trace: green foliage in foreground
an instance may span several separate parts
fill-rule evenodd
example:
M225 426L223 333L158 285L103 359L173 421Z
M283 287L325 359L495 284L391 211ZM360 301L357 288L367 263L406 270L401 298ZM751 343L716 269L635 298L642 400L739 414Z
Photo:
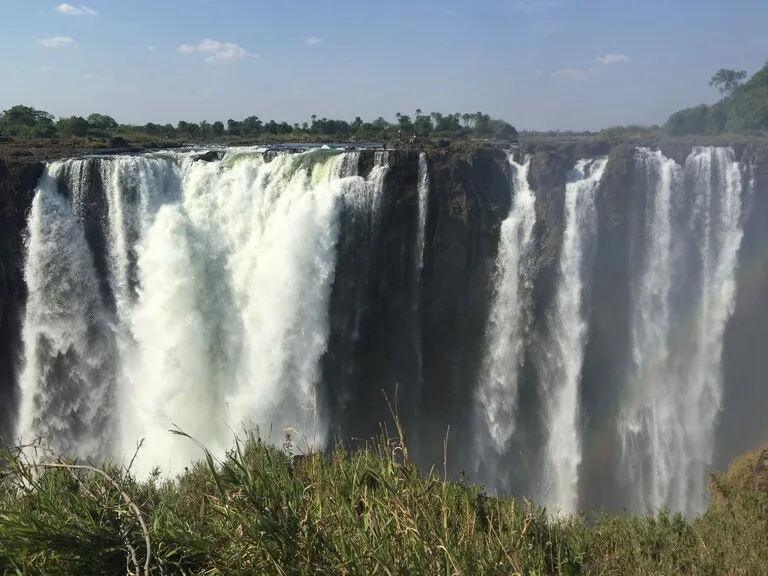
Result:
M645 518L603 514L590 524L581 517L552 521L543 510L524 502L488 497L475 485L445 481L437 472L420 477L399 441L382 440L371 448L348 453L339 446L331 456L292 457L292 444L274 448L249 434L219 463L205 451L203 459L175 481L161 481L158 476L139 482L125 470L109 467L97 471L54 466L36 473L18 453L6 453L5 481L0 490L0 574L95 575L144 574L147 565L151 574L362 574L479 574L630 575L635 574L754 575L768 572L768 494L743 489L725 477L712 479L719 500L704 516L690 522L668 512Z

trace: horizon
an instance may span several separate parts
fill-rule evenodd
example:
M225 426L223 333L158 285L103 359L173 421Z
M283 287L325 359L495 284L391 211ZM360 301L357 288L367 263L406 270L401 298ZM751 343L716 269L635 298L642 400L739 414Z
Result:
M21 103L62 117L102 112L125 124L196 122L246 118L253 115L291 124L309 122L311 115L352 121L357 115L368 121L381 117L392 122L397 112L412 116L418 107L426 113L483 112L510 123L521 131L593 131L619 125L662 125L678 109L717 102L719 95L707 82L719 68L745 69L750 76L766 62L768 46L760 25L768 16L768 5L752 0L697 2L695 11L682 4L671 6L655 0L636 5L616 6L604 0L595 0L586 11L576 0L422 1L412 3L396 0L385 11L350 2L334 10L311 4L269 4L269 12L244 0L232 0L216 6L196 0L160 4L137 0L129 6L98 0L74 3L0 0L4 13L0 47L16 59L0 61L0 75L8 80L0 97L0 111Z

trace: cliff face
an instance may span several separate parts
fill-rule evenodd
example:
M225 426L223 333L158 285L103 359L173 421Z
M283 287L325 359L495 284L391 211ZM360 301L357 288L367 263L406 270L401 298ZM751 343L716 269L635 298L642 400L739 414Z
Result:
M737 156L745 166L751 166L749 174L751 178L745 200L744 231L741 247L739 272L737 278L737 299L734 311L725 333L723 364L725 387L724 407L716 437L715 466L724 471L732 457L762 444L768 436L768 421L765 408L768 404L768 387L765 382L768 371L768 355L765 350L768 339L768 231L768 145L752 145L736 147Z
M581 497L586 508L619 507L621 502L616 471L621 469L620 459L621 447L614 425L627 368L632 363L630 309L643 254L642 246L652 186L638 162L635 146L616 146L611 150L609 164L597 195L599 238L594 270L589 333L582 378L584 404L589 407L585 432L585 453L589 458L582 464ZM722 368L724 394L715 437L714 467L722 470L733 457L763 442L768 433L764 410L768 394L763 382L768 365L764 352L764 344L768 338L768 306L763 298L756 296L768 290L768 254L765 249L768 227L768 150L763 144L739 143L733 146L736 158L746 169L742 177L742 223L744 234L740 249L736 283L736 304L725 331ZM695 146L677 143L654 146L682 166Z
M26 223L26 212L31 203L36 184L43 170L43 165L37 162L7 162L0 158L0 439L7 439L11 435L18 395L16 376L20 347L21 316L25 295L25 286L23 278L22 233Z
M438 147L426 150L430 179L422 271L415 252L419 213L419 150L392 150L381 205L368 221L353 209L342 213L335 275L330 304L330 338L321 366L323 386L320 405L340 437L366 439L379 432L380 422L391 422L390 403L406 426L412 455L420 462L442 462L442 442L449 427L449 468L471 467L473 398L485 342L485 331L492 295L500 226L510 212L513 196L507 152L495 149ZM651 183L637 158L635 145L601 143L522 146L514 154L518 162L530 154L529 183L536 196L536 210L532 342L527 347L520 388L519 428L526 431L512 462L520 471L513 485L530 494L531 472L524 468L541 452L543 433L536 356L546 352L547 319L555 294L564 229L564 206L567 175L579 159L608 154L609 161L596 195L598 241L590 278L588 332L581 382L585 454L580 476L581 500L587 508L620 506L618 479L620 441L612 430L631 358L630 313L637 271L640 267ZM733 146L738 160L750 169L744 195L744 221L735 310L725 332L723 369L725 394L716 439L716 465L768 437L768 421L763 414L768 395L764 380L768 365L764 344L768 339L768 223L768 148L746 141ZM26 214L44 165L31 161L0 162L0 434L8 436L16 413L20 323L25 299L22 241ZM98 172L92 165L91 188L85 203L86 235L98 269L103 269L104 212ZM693 148L691 143L659 144L662 152L682 165ZM375 151L361 151L359 172L368 175L375 162Z
M430 180L425 236L426 240L422 273L418 269L415 249L418 226L418 151L398 151L390 153L384 198L371 233L367 222L355 222L351 215L344 215L331 308L331 336L323 367L332 421L344 438L369 438L380 432L379 423L392 421L387 398L417 442L411 448L430 459L439 455L426 452L428 447L439 447L449 424L453 430L465 431L471 386L477 372L492 287L491 281L501 223L509 212L511 197L508 156L500 150L481 149L466 155L438 149L427 154ZM373 165L373 152L363 152L360 160L361 174ZM452 442L452 450L465 443Z

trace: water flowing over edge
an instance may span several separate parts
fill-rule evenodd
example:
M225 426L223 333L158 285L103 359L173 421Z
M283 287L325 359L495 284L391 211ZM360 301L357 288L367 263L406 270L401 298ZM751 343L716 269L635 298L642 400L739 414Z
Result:
M277 156L268 163L259 152L233 150L216 162L195 162L190 154L166 154L59 162L49 166L36 195L30 217L25 271L30 294L23 335L26 361L22 373L21 437L50 436L56 449L89 458L127 457L140 437L147 439L136 466L144 473L156 465L175 472L199 455L197 450L167 432L176 425L220 455L231 443L232 434L242 426L262 425L262 434L280 437L289 426L306 435L309 445L323 445L327 428L314 389L319 377L318 364L328 339L328 302L334 275L339 210L342 202L375 218L387 169L387 152L379 152L367 181L357 176L358 153L345 154L318 152ZM103 240L109 289L114 305L99 296L98 254L89 246L85 212L90 209L91 182L100 180L107 210Z
M422 152L419 156L418 177L418 221L416 250L417 287L420 281L424 263L425 233L428 205L429 183L429 173L428 162L426 153Z
M625 400L618 424L622 437L626 480L634 496L632 510L640 513L667 507L691 516L702 512L707 506L706 475L712 460L715 425L722 406L722 355L725 326L735 307L738 254L742 237L742 173L731 149L722 148L695 148L682 168L657 152L639 151L648 178L655 183L648 205L645 238L647 247L633 311L633 349L634 371L625 392Z
M536 222L535 197L528 182L529 158L521 165L511 160L513 201L509 215L502 224L496 263L494 297L488 322L485 356L476 394L476 401L483 430L477 450L478 466L487 468L485 475L492 486L496 481L503 487L503 480L498 473L498 460L503 457L515 432L519 373L523 360L524 335L529 316L532 293L531 249L534 243L533 231Z
M376 152L373 168L365 179L358 176L359 154L323 151L267 157L258 150L228 150L218 162L195 162L191 154L174 152L56 162L47 167L29 212L25 275L29 296L22 333L26 361L19 379L23 391L18 422L23 435L42 434L56 438L57 447L82 457L129 457L138 437L147 438L141 472L156 464L175 471L200 454L177 444L167 430L176 424L218 453L230 446L233 431L257 424L277 441L290 425L321 447L328 436L323 398L317 398L318 366L329 339L329 300L335 276L341 210L351 211L361 239L375 243L389 159L387 152ZM714 431L723 401L722 363L724 331L735 305L738 255L755 182L755 168L741 166L728 148L695 148L682 166L657 151L638 148L633 166L647 196L638 217L645 226L632 233L630 266L629 359L624 381L609 383L621 398L617 424L621 447L622 497L636 513L667 507L693 516L706 508L706 473L712 461ZM540 334L531 334L536 234L536 201L528 181L529 158L520 165L510 160L512 207L501 228L482 367L474 393L474 446L478 475L490 489L511 490L515 442L542 448L536 472L541 502L560 514L576 511L583 446L582 431L581 374L588 334L591 261L597 240L595 196L607 163L605 158L578 162L565 187L563 238L552 300ZM426 154L419 155L418 202L413 259L413 340L421 347L420 302L430 181ZM543 438L526 439L527 425L538 417ZM533 370L539 388L529 395L527 375ZM532 414L520 413L521 402L537 404Z
M607 157L593 160L580 160L570 175L566 185L565 208L565 226L559 266L559 276L554 307L548 319L550 339L545 361L540 368L542 389L545 404L544 417L547 437L544 453L544 469L541 480L545 490L541 500L556 513L571 514L576 511L578 499L579 466L581 462L582 444L580 384L588 327L587 292L596 240L597 226L595 202L595 194L608 162Z

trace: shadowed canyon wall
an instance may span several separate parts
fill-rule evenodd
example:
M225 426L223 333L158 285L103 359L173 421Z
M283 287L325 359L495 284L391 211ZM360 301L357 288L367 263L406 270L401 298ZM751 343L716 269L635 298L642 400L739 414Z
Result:
M275 389L284 388L289 377L320 383L312 400L329 438L334 434L349 443L370 439L384 422L393 434L389 402L405 426L411 455L421 465L443 464L443 441L448 431L448 468L490 486L561 504L550 492L575 490L569 502L588 508L640 507L627 493L648 491L646 502L680 502L681 511L695 513L698 507L676 492L675 474L669 472L669 493L646 487L641 478L677 452L654 443L651 431L620 432L634 421L627 414L627 388L635 385L634 394L656 389L651 376L637 384L629 375L638 361L638 338L647 337L640 294L648 287L650 302L659 295L647 266L654 222L660 220L671 235L667 253L692 269L686 280L659 280L672 309L668 340L674 340L676 290L713 269L712 291L728 273L720 255L732 242L722 229L729 195L738 188L737 267L733 274L735 298L732 312L723 302L722 360L705 379L722 377L722 397L712 431L713 451L709 464L720 467L734 455L765 440L768 430L765 417L768 326L768 188L768 151L753 143L703 151L688 145L666 144L644 151L633 145L527 145L516 150L432 148L423 159L417 150L359 151L348 161L327 160L317 151L293 165L272 154L264 166L247 167L216 152L199 161L175 159L182 176L159 176L160 163L105 168L108 157L58 165L46 191L71 203L88 249L105 325L118 325L123 303L116 287L114 190L122 190L122 210L145 210L146 181L167 187L155 220L181 201L178 218L191 218L189 267L201 249L212 251L198 274L210 274L200 298L238 302L215 283L228 267L221 237L240 225L228 211L215 229L172 189L187 185L182 195L203 198L212 185L224 190L215 202L224 202L241 185L282 194L278 179L295 188L295 171L306 165L313 180L288 204L258 208L260 214L293 210L310 193L329 221L306 211L291 227L318 226L314 241L334 246L334 253L311 254L300 236L289 250L318 276L305 286L294 286L295 279L285 275L285 283L308 303L274 333L283 346L317 354L317 367L307 367L284 350L277 357L284 372ZM505 407L515 425L509 439L489 452L494 468L476 466L486 417L478 411L477 395L489 347L488 319L498 302L499 239L524 184L533 192L535 213L530 252L520 257L527 270L516 285L522 302L528 293L531 301L522 308L514 406ZM36 186L46 167L39 162L0 163L0 433L6 441L18 432L25 343L22 333L27 297L23 243ZM121 221L129 245L124 258L131 302L139 302L151 237ZM578 399L571 413L549 409L561 396L551 374L559 374L576 358ZM307 400L300 391L278 395L265 413L294 414ZM579 352L551 359L562 344L566 310L576 313L577 337L565 340ZM571 459L564 436L557 452L559 428L551 423L555 411L572 424L576 452ZM220 347L248 321L246 315L231 325L210 327ZM579 292L570 296L564 278L575 253ZM340 186L331 209L319 187L326 177ZM661 371L665 375L690 365L688 354L669 352L679 366ZM634 463L627 463L627 437L639 443ZM637 418L663 429L660 418L647 412ZM712 199L705 209L695 203L704 187ZM701 237L712 243L710 252L694 250ZM136 178L131 186L110 184L112 178ZM218 355L212 380L226 372ZM242 181L228 182L228 171L241 170ZM683 243L692 255L675 255L675 246ZM327 309L327 321L308 308ZM564 484L553 476L574 473ZM272 250L273 240L252 250ZM626 478L635 464L639 477ZM151 181L141 171L156 170ZM263 298L281 298L278 290ZM663 213L659 198L669 202Z

